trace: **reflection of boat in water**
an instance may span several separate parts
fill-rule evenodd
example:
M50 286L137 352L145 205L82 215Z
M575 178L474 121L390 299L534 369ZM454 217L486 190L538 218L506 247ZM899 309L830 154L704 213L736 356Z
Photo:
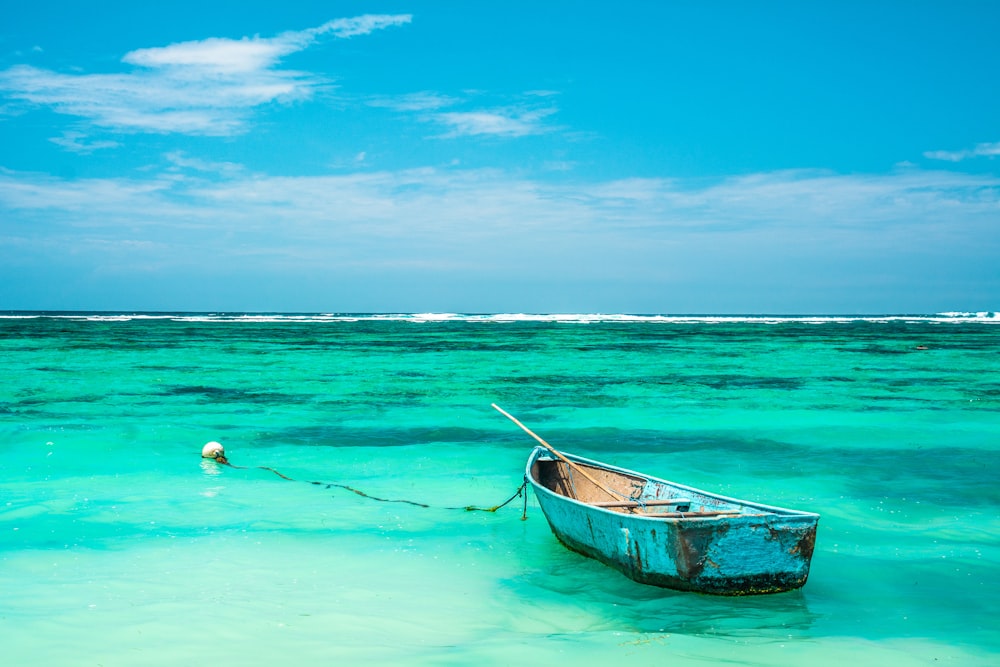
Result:
M534 448L526 464L526 479L531 485L554 534L566 547L613 567L637 582L674 589L724 595L743 595L781 592L803 587L808 577L819 515L730 498L557 451L509 415L505 414L545 446Z

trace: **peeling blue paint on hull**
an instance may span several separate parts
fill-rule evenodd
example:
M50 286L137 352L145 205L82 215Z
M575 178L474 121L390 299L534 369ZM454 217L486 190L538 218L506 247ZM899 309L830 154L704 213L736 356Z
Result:
M797 589L807 582L819 515L729 498L572 455L562 454L572 465L554 458L540 446L533 451L526 466L527 477L555 536L570 549L604 563L640 583L680 590L722 595L743 595L773 593Z

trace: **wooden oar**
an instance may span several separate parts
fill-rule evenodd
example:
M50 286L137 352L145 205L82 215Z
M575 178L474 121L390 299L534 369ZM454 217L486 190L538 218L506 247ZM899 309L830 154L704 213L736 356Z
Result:
M560 460L567 464L573 470L579 473L597 487L616 500L626 499L624 495L613 491L596 480L581 467L564 456L539 436L532 431L517 419L494 403L491 406L512 421L542 445Z

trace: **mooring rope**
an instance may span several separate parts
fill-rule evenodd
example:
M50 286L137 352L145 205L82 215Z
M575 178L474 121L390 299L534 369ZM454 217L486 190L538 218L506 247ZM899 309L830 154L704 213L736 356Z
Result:
M482 508L474 506L467 506L463 508L459 507L447 507L443 509L463 509L466 511L476 511L495 512L508 504L518 497L523 495L524 501L524 507L522 515L522 519L526 519L527 495L525 492L527 485L527 479L524 479L521 485L514 494L502 503L498 505L488 508Z
M311 485L322 486L327 489L338 488L350 491L360 496L380 502L395 503L403 503L425 508L433 508L434 506L419 502L405 499L391 499L374 496L358 489L342 483L299 480L290 477L273 468L265 466L241 466L233 464L223 455L205 457L214 460L218 463L236 469L259 469L269 471L281 478L290 481L302 481ZM494 513L520 496L524 496L524 507L521 518L526 520L527 496L524 492L527 486L527 482L525 478L517 491L509 498L500 504L486 508L472 505L453 507L438 507L438 509L490 512Z

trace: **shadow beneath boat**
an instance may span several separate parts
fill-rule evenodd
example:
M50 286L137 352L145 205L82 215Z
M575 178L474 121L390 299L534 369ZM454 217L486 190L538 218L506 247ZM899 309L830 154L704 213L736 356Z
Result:
M802 589L783 593L749 596L719 596L671 590L637 583L601 564L580 555L548 553L543 567L506 582L512 592L523 598L533 607L546 607L550 613L553 607L565 606L588 615L593 626L624 632L653 633L668 633L720 638L769 640L780 641L807 634L821 615L810 611L806 594Z

